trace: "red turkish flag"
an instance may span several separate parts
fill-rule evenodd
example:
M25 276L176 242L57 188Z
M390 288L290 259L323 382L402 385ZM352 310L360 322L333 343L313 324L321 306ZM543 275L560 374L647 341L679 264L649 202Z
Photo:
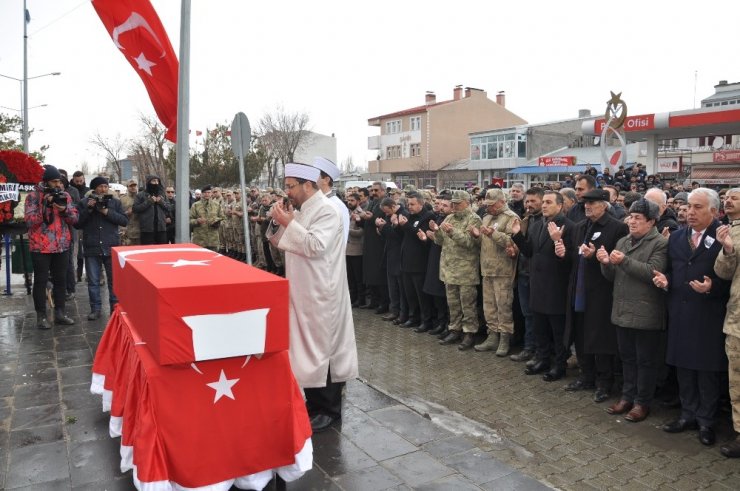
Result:
M256 357L238 357L165 367L157 364L129 318L116 308L100 342L93 368L94 379L103 385L94 387L94 393L101 393L103 388L112 393L111 417L121 419L122 471L136 466L137 478L144 483L171 482L189 488L197 488L298 463L297 454L303 450L311 436L311 429L301 392L293 376L287 351Z
M142 79L158 117L166 129L166 138L172 142L176 141L178 82L179 63L166 32L156 12L148 0L93 0L93 6L115 44Z

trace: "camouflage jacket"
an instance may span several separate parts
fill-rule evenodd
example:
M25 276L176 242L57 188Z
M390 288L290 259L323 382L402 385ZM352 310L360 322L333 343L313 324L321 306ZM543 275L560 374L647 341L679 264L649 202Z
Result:
M132 239L137 239L140 237L139 214L129 213L126 212L131 212L136 197L136 193L126 193L120 197L121 204L124 212L128 218L128 224L120 229L125 231L127 238Z
M220 203L211 200L204 200L202 199L191 206L189 216L193 243L205 247L219 247L218 227L224 217ZM197 222L198 217L207 220L202 225Z
M718 255L714 266L714 270L718 277L725 280L732 280L730 292L730 298L727 304L727 310L723 330L725 334L734 336L740 338L740 267L738 267L740 251L740 220L735 220L732 222L731 235L734 247L734 254L726 255L723 247Z
M458 285L476 285L480 283L479 264L479 257L480 249L476 240L472 238L468 231L469 226L481 227L481 219L473 212L471 208L467 208L464 212L449 214L442 223L450 223L454 228L449 234L440 230L436 230L434 242L442 247L440 262L440 280L447 284Z
M490 236L481 233L479 238L480 246L480 264L482 276L497 277L514 277L517 259L509 257L505 248L511 244L512 226L514 220L519 218L517 214L506 206L496 215L487 214L483 217L482 225L495 229Z

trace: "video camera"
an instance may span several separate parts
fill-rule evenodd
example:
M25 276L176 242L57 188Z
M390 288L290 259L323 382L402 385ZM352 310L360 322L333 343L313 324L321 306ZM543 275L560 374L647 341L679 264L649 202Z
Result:
M108 208L108 205L111 199L113 199L113 195L110 194L100 195L94 193L90 193L89 199L95 200L94 208L98 210L102 210Z
M53 196L51 202L47 201L46 204L50 207L55 204L66 207L67 205L67 197L65 191L61 189L54 187L45 187L44 190L44 197L49 195Z

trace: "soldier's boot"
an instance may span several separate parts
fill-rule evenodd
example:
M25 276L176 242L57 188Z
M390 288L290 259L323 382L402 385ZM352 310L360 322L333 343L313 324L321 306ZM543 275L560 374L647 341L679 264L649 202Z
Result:
M444 345L448 345L457 343L462 337L461 331L455 330L450 330L445 338L440 340L439 344Z
M481 352L488 351L492 351L497 349L499 345L500 339L499 332L489 331L488 336L485 341L479 344L474 346L475 351Z
M458 346L458 349L462 351L468 350L473 347L474 343L474 334L472 333L465 333L461 342Z
M510 348L510 333L500 333L500 340L498 348L495 354L499 357L504 357L508 355Z

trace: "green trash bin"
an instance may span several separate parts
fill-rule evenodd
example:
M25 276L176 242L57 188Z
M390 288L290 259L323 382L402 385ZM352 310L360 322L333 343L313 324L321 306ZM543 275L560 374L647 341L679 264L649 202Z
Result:
M23 274L24 272L33 273L33 265L29 249L29 242L27 238L23 239L21 244L21 238L15 238L12 240L11 251L11 272L14 274ZM24 261L25 263L25 270L24 267Z

